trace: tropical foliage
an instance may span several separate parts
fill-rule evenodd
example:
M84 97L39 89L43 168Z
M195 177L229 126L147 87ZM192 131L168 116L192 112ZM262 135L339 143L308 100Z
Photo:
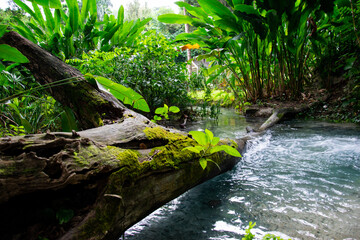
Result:
M156 108L164 106L165 103L170 106L175 105L184 110L191 103L188 94L186 68L185 63L176 63L175 60L179 53L169 41L163 36L153 31L150 31L142 36L135 48L127 47L117 48L110 52L96 51L88 54L83 53L80 59L73 59L66 61L77 67L84 73L88 72L95 75L100 75L108 78L115 82L122 84L133 89L144 97L150 108L151 112L154 112Z
M349 27L349 23L343 22L336 24L332 23L334 8L341 12L341 5L349 1L333 1L309 1L305 0L277 1L260 0L256 1L232 0L227 1L227 7L216 0L198 0L199 8L183 2L176 2L180 7L184 7L192 16L188 16L173 14L165 14L158 17L160 21L173 24L190 24L198 28L192 33L179 34L175 40L191 43L198 43L208 53L198 57L198 59L206 59L212 62L211 71L217 75L226 72L224 79L240 101L243 93L245 99L255 101L264 97L279 96L295 98L299 96L305 85L310 79L316 66L315 62L319 57L319 49L326 49L329 41L329 31L340 25Z
M117 16L105 14L102 21L98 20L97 11L96 0L83 0L81 3L81 11L77 0L66 0L66 5L61 5L60 1L32 1L32 9L20 0L13 0L18 6L31 16L30 22L24 22L15 17L17 24L11 24L13 28L26 38L38 44L45 49L52 53L57 55L63 59L67 59L77 56L81 56L84 50L86 52L99 48L105 52L116 46L130 46L134 45L136 39L144 29L146 24L151 20L150 18L142 20L130 21L124 21L124 8L120 6ZM51 8L55 9L53 12Z
M132 13L125 14L123 6L118 9L116 17L108 12L109 1L83 0L79 2L75 0L24 1L15 0L18 10L1 10L0 36L10 27L25 37L80 69L92 83L112 93L133 107L153 111L166 105L179 107L184 110L193 103L188 94L188 90L202 90L201 94L191 94L202 96L202 115L218 115L218 105L231 103L235 100L240 107L253 102L259 102L267 98L285 99L296 98L309 86L330 89L343 88L346 94L340 98L333 114L334 118L360 122L360 59L360 41L359 36L360 0L298 0L284 1L262 0L190 0L177 2L179 6L186 9L188 15L176 14L167 9L136 8L137 0L131 2L134 12L142 11L138 19L129 17ZM64 109L50 97L21 64L28 60L16 50L2 43L0 47L1 126L10 134L44 131L48 128L62 130L74 128L76 122L70 109ZM192 56L197 56L197 60L206 60L210 65L201 69L199 74L186 77L185 52L179 48L191 48ZM185 22L191 25L192 33L182 33ZM218 104L211 103L214 98L219 98ZM159 21L153 18L160 14ZM64 80L61 84L66 84L70 80ZM168 40L175 39L176 43Z

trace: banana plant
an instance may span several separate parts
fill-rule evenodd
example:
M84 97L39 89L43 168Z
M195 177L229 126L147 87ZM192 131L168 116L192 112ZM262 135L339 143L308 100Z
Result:
M80 9L77 0L66 0L66 5L62 6L60 0L36 1L31 1L32 9L20 0L13 0L17 5L32 17L29 23L22 22L20 19L16 19L17 24L12 24L12 27L23 36L63 59L67 59L81 55L83 51L87 52L98 48L99 45L102 50L109 50L116 46L130 46L134 44L137 38L145 28L145 26L151 19L147 19L128 22L124 20L124 8L121 6L118 11L118 16L110 15L105 15L103 21L98 21L97 16L96 0L82 0Z

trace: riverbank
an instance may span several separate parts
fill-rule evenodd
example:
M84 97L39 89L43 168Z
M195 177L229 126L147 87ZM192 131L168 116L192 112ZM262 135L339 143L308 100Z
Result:
M341 122L348 122L360 124L360 101L355 97L347 94L346 87L337 87L329 91L325 89L306 90L307 93L302 95L299 99L295 101L278 99L269 99L264 101L260 101L256 104L247 107L244 115L258 117L269 117L272 113L272 109L288 109L286 108L298 109L299 113L296 114L296 118L308 120L323 120L340 123Z

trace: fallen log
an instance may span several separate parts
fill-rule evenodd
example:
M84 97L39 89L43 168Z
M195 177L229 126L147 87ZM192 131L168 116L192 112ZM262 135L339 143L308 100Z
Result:
M7 32L0 39L0 44L7 44L17 49L25 56L29 59L29 63L23 65L29 69L37 81L43 85L52 84L65 79L72 79L77 81L71 81L67 84L59 84L55 87L47 88L47 91L58 101L63 105L72 109L76 118L79 122L82 129L86 129L101 126L104 120L111 122L116 121L121 118L125 108L118 100L111 95L98 89L86 81L80 71L75 68L70 66L40 47L15 32Z
M184 133L159 127L141 115L128 110L124 114L124 118L118 123L75 133L50 133L0 139L0 209L1 213L0 224L3 239L118 239L125 230L167 202L177 197L191 188L233 167L239 159L234 158L221 152L210 156L221 168L210 162L204 171L198 161L200 155L187 151L181 151L185 147L195 145L195 141ZM238 147L234 141L222 140L222 144L227 144Z

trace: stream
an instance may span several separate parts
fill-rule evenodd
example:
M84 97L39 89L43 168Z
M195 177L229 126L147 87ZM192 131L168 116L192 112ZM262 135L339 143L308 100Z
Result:
M266 233L272 233L287 239L360 239L360 127L349 124L336 124L314 121L296 121L280 123L269 130L263 135L249 142L242 159L234 169L188 191L176 199L168 203L126 231L124 239L129 240L230 240L241 239L250 221L257 222L256 226L252 231L260 240ZM204 120L188 126L187 131L208 129L221 138L239 138L245 135L248 124L254 126L260 123L256 121L248 122L242 117L230 110L224 110L217 124L212 120Z

